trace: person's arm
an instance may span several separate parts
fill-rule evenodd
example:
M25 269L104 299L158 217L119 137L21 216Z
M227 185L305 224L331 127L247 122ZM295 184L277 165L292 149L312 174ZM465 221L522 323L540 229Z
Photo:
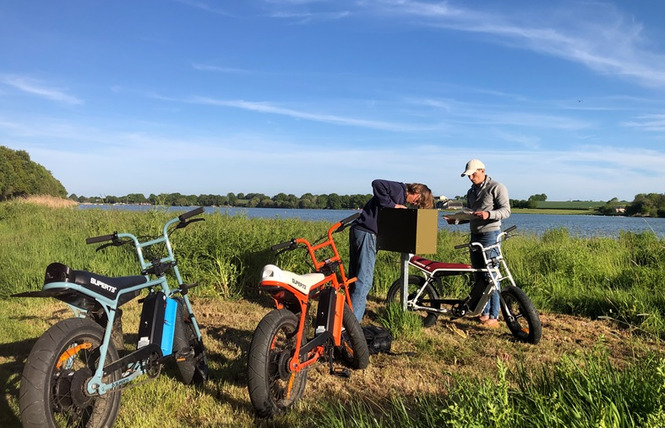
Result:
M510 207L509 196L507 188L503 184L499 184L493 189L494 203L494 209L488 212L489 215L488 218L494 220L501 220L509 217L511 213Z
M379 203L380 206L392 208L405 208L399 199L399 195L403 194L403 185L397 182L377 179L372 182L373 193ZM405 198L405 194L401 197Z

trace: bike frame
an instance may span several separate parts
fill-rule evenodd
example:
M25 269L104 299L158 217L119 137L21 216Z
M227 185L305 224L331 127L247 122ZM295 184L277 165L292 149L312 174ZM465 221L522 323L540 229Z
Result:
M182 292L185 287L174 256L168 233L169 227L176 223L184 221L186 215L195 215L204 211L200 208L166 222L164 226L160 237L142 243L135 235L128 233L116 233L102 240L119 239L126 238L132 241L138 256L143 275L147 281L137 285L120 289L115 299L110 299L83 286L72 282L51 282L44 285L42 291L35 293L33 297L50 295L57 298L58 292L65 290L85 295L99 303L107 316L107 320L103 340L100 346L100 357L95 371L87 384L87 393L91 395L101 395L119 388L144 374L148 371L143 363L144 358L127 363L122 369L122 376L117 380L107 384L103 379L109 369L105 366L107 353L112 334L115 315L123 296L145 289L159 290L169 297L180 291L191 320L197 339L201 341L201 333L186 292ZM171 268L179 285L177 289L171 289L166 275L160 275L154 279L150 280L150 270L160 264ZM146 261L143 255L143 249L159 244L164 244L167 252L166 256L158 260ZM89 311L70 302L65 302L73 311L76 317L85 317ZM133 352L149 355L151 351L158 351L161 355L161 351L157 345L152 344ZM89 238L88 243L99 242L103 239ZM116 366L121 359L112 364ZM63 360L62 364L67 364L67 360ZM165 358L171 355L162 355ZM75 351L70 354L75 356Z
M502 282L508 280L512 286L516 285L512 275L503 256L501 245L514 226L499 234L495 244L486 247L477 242L455 246L455 248L471 248L471 251L479 251L483 257L484 268L474 268L470 265L464 264L439 262L423 258L409 253L408 265L414 267L424 275L426 280L413 299L408 299L407 307L413 310L418 310L461 317L467 315L479 315L494 291L500 291ZM439 309L417 305L416 303L428 284L436 289L435 285L442 276L469 275L469 281L474 282L473 277L483 273L487 281L475 281L468 296L463 299L435 299L433 303L452 305L452 309L443 308Z
M261 289L271 294L277 309L287 308L289 296L293 296L297 300L300 313L298 328L298 332L304 332L307 316L311 301L321 296L326 288L332 289L334 318L332 332L327 328L303 345L304 334L297 334L294 355L288 366L293 371L299 371L313 364L326 353L326 345L331 339L335 346L341 346L342 318L345 302L352 308L348 286L358 278L347 278L342 261L333 238L334 233L347 225L359 215L356 214L334 224L328 229L326 241L316 244L311 244L307 239L297 238L285 243L272 246L273 251L284 248L293 249L304 245L314 265L315 274L298 275L287 271L282 271L291 277L291 283L268 278L264 278L260 283ZM333 256L322 261L317 257L317 253L327 248L332 251ZM311 280L319 280L311 284ZM309 284L305 283L307 277ZM339 295L342 290L344 295Z

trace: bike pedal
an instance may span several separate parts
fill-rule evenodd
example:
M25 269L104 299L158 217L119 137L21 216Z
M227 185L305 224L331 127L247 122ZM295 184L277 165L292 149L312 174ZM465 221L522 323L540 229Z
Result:
M340 377L346 378L350 378L352 373L351 372L348 368L337 368L339 369L335 369L331 370L331 374Z
M189 349L178 351L175 355L175 361L180 362L193 359L195 356L195 351L192 347L188 348Z

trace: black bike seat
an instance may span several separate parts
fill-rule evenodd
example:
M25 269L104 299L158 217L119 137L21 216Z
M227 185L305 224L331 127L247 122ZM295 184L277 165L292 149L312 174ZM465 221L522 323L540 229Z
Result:
M109 277L82 270L74 270L61 263L52 263L46 268L45 280L45 284L56 282L71 282L82 286L87 289L110 299L115 300L121 290L145 283L148 281L146 277L140 276ZM130 293L126 296L122 296L123 303L138 295L138 291Z

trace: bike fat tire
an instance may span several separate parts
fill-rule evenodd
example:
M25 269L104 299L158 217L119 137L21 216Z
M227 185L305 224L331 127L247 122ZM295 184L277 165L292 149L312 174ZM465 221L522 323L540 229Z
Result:
M501 305L504 318L512 334L519 340L527 343L536 344L540 341L542 334L542 328L539 317L534 305L524 291L517 287L510 285L503 288L501 292L501 298L506 305ZM515 319L512 323L510 320L510 314ZM510 313L506 313L506 307Z
M287 409L301 398L305 390L307 375L307 369L292 373L288 369L288 362L292 359L298 332L298 316L285 309L274 309L265 316L259 323L253 335L248 354L248 388L251 402L258 416L264 418L270 418Z
M423 293L420 297L421 301L416 303L420 306L427 306L433 309L440 309L440 303L431 301L440 299L437 292L431 283L425 284L425 289ZM403 301L402 297L403 291L403 281L401 277L393 283L389 289L386 300L388 305L392 304L396 302L401 304ZM413 300L417 293L427 281L424 277L416 275L409 275L408 280L408 297L409 301ZM436 322L438 317L437 313L428 312L425 310L421 310L423 314L421 316L422 322L424 327L432 327ZM427 304L423 303L422 299L430 300Z
M82 391L84 387L84 380L95 371L105 330L92 320L85 318L70 318L59 322L47 330L35 343L25 363L20 384L19 403L23 428L66 427L110 427L114 424L120 405L121 391L110 392L98 397L93 397L85 403L78 399L79 405L72 398L72 390ZM113 343L109 343L105 365L118 359L118 354ZM58 362L71 348L78 348L77 352L60 364ZM120 376L118 371L108 376L105 381L117 380ZM72 382L80 384L78 388L71 388ZM81 392L75 395L83 396ZM85 370L89 370L86 377Z
M342 339L340 347L340 353L342 361L354 369L365 369L369 364L369 350L363 330L353 312L347 304L344 304L343 321L342 321L344 330L342 334Z
M187 385L193 384L198 385L203 384L208 378L209 371L203 342L198 340L191 319L184 301L181 297L175 297L177 304L176 322L174 331L173 348L174 354L184 351L187 355L184 359L180 361L176 360L176 365L182 382Z

